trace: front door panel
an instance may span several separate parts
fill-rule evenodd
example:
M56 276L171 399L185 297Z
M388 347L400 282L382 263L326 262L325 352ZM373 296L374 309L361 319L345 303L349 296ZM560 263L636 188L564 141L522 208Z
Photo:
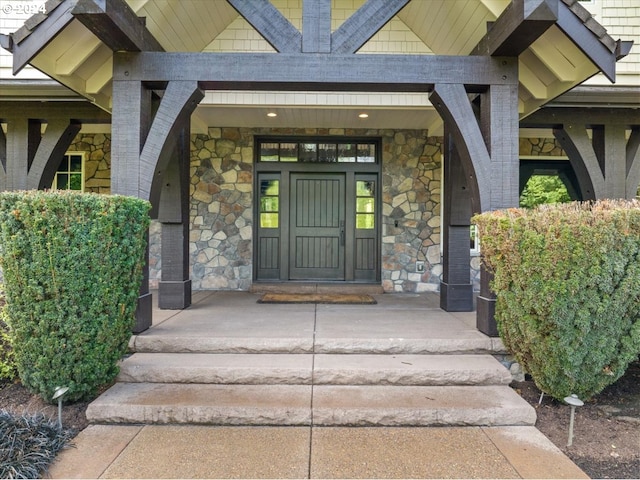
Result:
M289 273L291 280L344 280L345 276L345 174L315 174L291 173L290 210Z

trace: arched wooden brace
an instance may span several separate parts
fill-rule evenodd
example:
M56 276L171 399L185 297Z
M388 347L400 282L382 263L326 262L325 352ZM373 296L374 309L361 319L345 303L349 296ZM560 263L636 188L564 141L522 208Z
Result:
M81 128L80 124L62 120L57 120L48 124L29 170L27 182L27 189L38 189L51 188L55 174L60 164L62 158L72 141L79 132Z
M522 121L522 126L526 128L553 128L554 135L567 154L579 180L584 200L591 200L605 198L632 198L636 196L638 184L640 180L640 159L638 151L640 144L640 123L637 110L632 108L592 108L586 118L582 109L570 107L544 107Z
M567 153L578 178L586 200L609 198L635 198L640 180L640 126L631 126L631 134L627 141L626 136L627 127L623 124L611 123L599 125L592 125L592 139L588 137L587 126L573 123L565 123L562 127L553 130L554 135Z
M81 128L81 124L69 119L55 118L49 122L37 121L26 118L9 118L7 122L7 134L0 135L0 157L2 165L0 172L0 190L21 190L50 188L56 171L65 152ZM41 127L43 123L48 123L45 133L41 135Z
M184 179L176 182L171 170L167 177L165 173L172 157L178 151L180 158L177 163L189 163L189 149L184 147L184 132L191 115L204 95L196 81L172 81L167 84L154 116L152 105L153 92L139 81L115 81L113 89L113 110L112 193L136 196L150 201L152 206L151 218L161 218L160 203L163 181L169 181L168 191L179 187ZM167 212L167 227L172 233L167 235L168 247L162 249L163 270L167 268L166 274L172 279L171 266L176 266L177 272L183 272L188 266L188 255L182 255L178 267L173 260L166 257L188 249L188 236L174 231L185 232L184 225L189 223L185 215L177 215ZM148 268L147 264L138 303L137 318L134 333L146 330L151 324L152 312L148 281ZM182 292L178 295L190 303L190 282L180 274L181 280L171 286L165 285L163 292L170 292L169 296L176 296L173 289L178 288ZM181 205L178 211L183 213L188 207L188 196L179 195ZM167 193L167 199L172 195Z
M454 287L459 293L457 301L459 306L464 304L463 298L467 296L467 307L472 304L473 291L467 286L470 282L467 263L465 280L461 268L448 260L453 249L458 256L463 248L469 249L469 221L464 222L463 215L518 205L518 146L517 85L493 85L488 87L486 93L480 94L479 113L477 117L463 84L436 84L429 98L442 117L450 137L455 144L455 148L448 148L447 152L455 161L457 151L462 168L450 168L450 172L459 178L452 184L444 186L455 190L465 185L460 176L463 171L471 195L463 194L447 196L452 206L444 208L444 224L448 234L447 240L443 241L444 267L449 270L444 276L447 280L461 282ZM477 329L493 337L498 335L494 318L495 308L495 296L489 288L490 276L483 268L481 272L481 288L477 303ZM448 291L441 299L441 307L446 310L454 305L442 305L442 299L449 300L452 292ZM452 291L452 284L444 286Z

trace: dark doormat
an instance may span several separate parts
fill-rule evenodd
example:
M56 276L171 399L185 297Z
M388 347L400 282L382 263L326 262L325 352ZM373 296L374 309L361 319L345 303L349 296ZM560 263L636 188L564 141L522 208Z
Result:
M376 304L377 302L373 297L367 294L300 294L278 293L264 293L257 303L274 304L305 303L322 304Z

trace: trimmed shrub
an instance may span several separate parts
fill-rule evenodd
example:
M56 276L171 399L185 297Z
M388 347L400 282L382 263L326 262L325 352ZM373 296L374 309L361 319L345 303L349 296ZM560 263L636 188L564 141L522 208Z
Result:
M497 296L496 317L499 332L505 344L532 377L540 389L558 399L574 394L586 401L623 375L629 363L635 360L640 352L640 201L610 201L541 206L533 209L513 209L486 213L474 217L473 221L478 224L482 243L483 262L494 276L492 287Z
M6 319L5 306L0 304L0 380L13 380L17 373L11 338L11 334ZM4 303L4 300L0 300L0 303Z
M65 399L71 401L92 398L100 387L112 381L118 373L117 361L125 354L133 325L144 261L149 203L135 198L66 192L7 192L0 194L0 262L4 274L8 321L12 331L15 358L21 382L33 393L38 393L48 402L57 386L70 387Z

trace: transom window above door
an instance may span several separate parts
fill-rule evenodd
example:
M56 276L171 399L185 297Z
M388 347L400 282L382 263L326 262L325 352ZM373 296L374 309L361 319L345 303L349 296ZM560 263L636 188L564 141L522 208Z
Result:
M266 142L260 143L258 162L289 162L312 163L376 163L376 143L360 142L354 143L332 142L316 142L304 140L300 141Z

